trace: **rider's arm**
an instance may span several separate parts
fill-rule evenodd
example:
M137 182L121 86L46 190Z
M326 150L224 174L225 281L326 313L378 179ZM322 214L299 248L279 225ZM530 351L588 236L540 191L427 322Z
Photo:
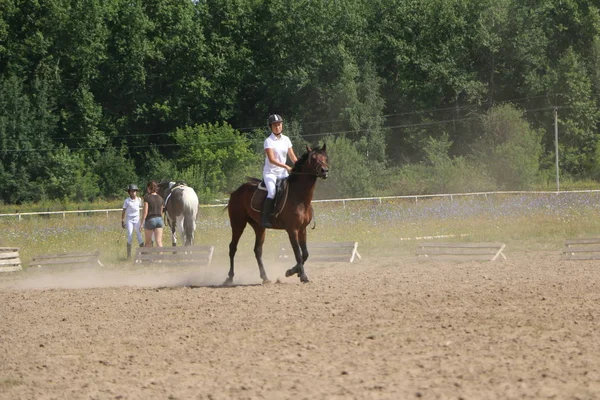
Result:
M279 162L275 157L274 152L272 148L266 148L265 151L270 163L286 169L291 171L291 167L286 164Z
M292 147L291 146L288 150L288 156L293 163L295 164L297 162L297 158Z

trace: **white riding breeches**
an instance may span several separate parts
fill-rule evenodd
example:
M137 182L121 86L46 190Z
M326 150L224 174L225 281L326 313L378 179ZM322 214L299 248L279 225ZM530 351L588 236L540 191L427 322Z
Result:
M276 183L277 179L281 179L285 178L289 176L287 170L284 170L284 172L278 175L274 174L264 174L263 178L267 189L267 198L272 199L274 199L276 191Z
M132 244L133 236L133 232L135 231L137 235L138 243L139 244L143 243L143 239L142 234L140 230L140 221L139 219L135 220L126 219L125 224L126 224L127 234L127 242L128 244Z

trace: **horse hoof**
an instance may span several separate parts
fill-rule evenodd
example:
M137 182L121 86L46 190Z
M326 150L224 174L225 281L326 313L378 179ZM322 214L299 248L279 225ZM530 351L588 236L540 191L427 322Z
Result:
M292 268L287 270L285 276L288 277L292 276L300 272L298 266L296 266Z
M264 284L268 284L272 283L271 280L267 279L263 279L262 283Z
M233 283L233 278L228 278L224 281L223 285L226 286L231 286Z
M303 283L308 283L309 281L308 277L306 275L302 275L301 277L300 275L300 281Z

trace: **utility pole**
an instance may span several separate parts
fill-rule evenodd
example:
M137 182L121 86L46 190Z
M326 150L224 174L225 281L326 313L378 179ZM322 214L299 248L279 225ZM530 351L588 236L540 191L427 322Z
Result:
M556 176L556 188L557 192L560 191L559 170L559 156L558 133L558 107L554 106L554 117L555 139L555 154Z

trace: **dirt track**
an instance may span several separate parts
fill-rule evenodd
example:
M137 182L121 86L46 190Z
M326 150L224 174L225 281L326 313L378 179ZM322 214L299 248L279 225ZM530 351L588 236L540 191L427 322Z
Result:
M312 283L301 285L297 278L283 278L283 266L266 268L271 278L282 282L258 286L258 269L249 262L235 276L243 285L227 288L182 286L213 284L226 278L226 267L192 276L186 273L162 275L160 271L119 271L114 268L98 274L24 272L0 279L0 398L5 399L340 399L461 398L465 399L522 398L594 399L600 397L600 283L599 262L567 262L550 253L509 254L508 261L489 263L429 263L417 261L414 257L365 259L356 264L306 265Z

